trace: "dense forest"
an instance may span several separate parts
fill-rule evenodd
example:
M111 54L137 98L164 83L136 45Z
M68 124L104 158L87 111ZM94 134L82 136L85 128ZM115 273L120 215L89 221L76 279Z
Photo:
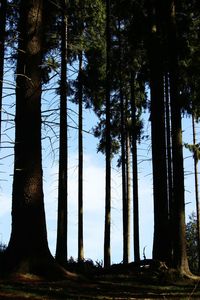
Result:
M0 149L14 149L12 193L12 220L10 240L0 261L0 274L3 276L14 273L61 277L67 275L69 211L68 195L69 187L69 130L72 117L70 102L77 106L77 121L73 123L77 134L78 179L76 188L78 192L77 240L78 248L77 259L79 263L84 262L84 195L83 191L84 177L84 134L93 134L97 139L97 151L103 153L105 160L105 175L104 224L103 268L108 270L112 264L111 254L112 194L112 162L114 158L120 171L122 212L123 246L122 266L130 264L130 244L133 239L133 255L135 264L144 264L145 255L141 258L139 218L139 198L138 145L146 138L144 130L145 122L144 114L148 112L150 127L149 133L153 184L153 213L154 217L152 262L160 262L168 269L176 270L177 274L192 277L188 259L186 236L187 230L185 216L185 181L183 148L188 149L193 157L196 207L195 232L197 271L200 271L200 212L198 190L198 161L200 157L200 145L196 129L200 116L199 74L200 70L200 47L199 43L200 9L198 1L172 0L115 0L46 0L0 0ZM48 140L52 153L58 155L57 210L57 232L55 257L49 250L45 211L43 170L44 140ZM191 119L193 143L184 143L182 136L182 119L184 115ZM85 109L92 110L97 121L90 132L85 132L83 114ZM15 136L9 138L9 131L1 130L5 123L14 130ZM10 88L7 72L16 81ZM48 99L48 94L53 95L54 105ZM5 133L9 143L4 144ZM54 139L59 143L55 150ZM129 227L133 222L133 230Z

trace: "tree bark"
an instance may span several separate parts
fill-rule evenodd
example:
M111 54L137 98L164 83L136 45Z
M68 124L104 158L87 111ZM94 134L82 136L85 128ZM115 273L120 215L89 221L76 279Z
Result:
M129 216L128 205L127 184L127 171L126 173L127 167L126 145L125 123L125 116L126 118L125 109L125 104L123 92L122 71L122 50L121 35L121 31L120 33L121 27L120 20L118 20L118 26L119 54L119 81L120 113L120 121L121 149L121 156L122 178L122 208L123 230L123 263L128 263L129 261L130 252L129 247Z
M126 132L125 136L126 144L126 155L125 153L126 159L126 186L127 204L127 251L128 263L130 260L130 222L130 218L131 200L131 187L130 168L130 137L128 129L126 125ZM126 102L126 106L127 108L127 104ZM126 121L126 124L127 126L127 122ZM125 119L127 120L127 118Z
M1 143L1 139L2 129L1 131L2 125L2 103L3 91L3 87L4 61L5 39L6 21L7 2L7 0L3 0L1 1L0 12L0 18L1 22L0 29L0 145Z
M138 180L137 149L137 128L136 111L135 90L135 76L133 72L131 72L131 107L132 127L132 163L133 183L133 231L134 251L134 259L136 262L140 260L140 253L139 234L139 206L138 185Z
M68 180L68 174L67 176L68 168L68 156L67 133L67 19L66 12L67 14L66 0L62 0L61 3L62 12L61 13L62 18L61 37L61 82L60 89L61 87L60 100L60 129L59 152L59 166L58 199L58 208L57 231L56 257L56 259L62 266L67 260L67 210Z
M43 56L43 1L22 0L20 4L19 37L16 77L16 115L15 122L16 126L15 145L14 177L13 186L12 209L12 229L9 244L5 256L5 269L9 272L15 272L41 274L45 276L49 275L49 267L52 271L56 265L48 247L43 195L42 172L41 133L41 68Z
M175 8L175 4L173 0L169 0L167 9L168 33L169 60L170 78L171 121L172 131L171 129L172 141L172 152L173 172L173 176L174 218L173 239L174 251L173 264L176 269L182 274L186 274L190 273L188 263L186 248L185 218L185 210L184 187L184 173L183 160L182 137L181 110L181 102L180 104L178 77L179 79L178 70L177 41L176 34L176 25Z
M168 207L167 178L166 155L165 126L164 96L163 67L163 59L161 43L159 36L160 30L158 18L159 11L157 6L153 0L150 15L151 21L150 26L151 26L149 55L150 59L150 79L151 101L151 126L152 148L153 179L154 212L154 231L153 254L153 258L159 260L168 262L169 258L169 236Z
M110 257L110 247L111 215L111 139L110 132L111 134L110 117L110 41L111 37L110 28L110 0L106 0L106 170L105 199L105 220L104 243L104 265L105 267L109 267L111 258Z
M196 207L197 225L197 240L198 258L198 270L200 273L200 209L199 192L198 175L198 157L196 152L194 152L194 166L195 184L195 191ZM192 116L192 121L193 139L193 145L196 145L196 134L195 121L195 117L193 113Z
M171 132L171 121L170 123L171 116L170 111L169 82L169 75L167 71L165 74L165 105L166 125L166 136L167 156L167 176L168 192L169 212L169 224L170 232L173 232L173 188L172 163L172 159ZM173 240L170 235L169 240L169 261L170 265L172 263L173 251Z
M78 87L78 91L79 119L79 135L78 139L79 157L79 161L78 166L79 164L78 171L78 260L79 262L83 261L84 257L83 236L83 94L82 73L82 50L79 56L79 66Z

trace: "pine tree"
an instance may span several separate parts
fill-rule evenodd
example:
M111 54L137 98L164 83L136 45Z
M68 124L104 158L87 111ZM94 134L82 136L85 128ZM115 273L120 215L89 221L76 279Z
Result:
M28 273L37 274L49 277L54 276L63 275L64 271L56 264L50 253L48 246L44 207L42 176L41 130L41 110L42 72L41 67L43 59L43 46L44 38L43 29L44 16L43 14L44 4L42 0L32 1L33 0L25 1L20 2L18 33L19 31L19 40L17 60L16 81L16 117L15 122L16 128L14 173L12 207L12 229L9 244L5 254L5 271L10 272Z
M67 259L67 213L68 215L67 207L68 185L67 183L68 179L68 154L67 125L67 0L62 0L60 4L61 10L61 47L61 70L60 93L60 132L59 155L59 167L58 206L57 232L56 256L56 260L63 265L66 263Z
M111 16L110 15L110 0L106 0L106 167L105 198L105 218L104 241L104 266L109 268L111 259L110 254L110 242L111 220L111 136L110 138L111 133L110 116L111 118L110 109L110 94L111 90L110 77L110 61L111 47L110 43L111 43L110 20Z
M156 1L152 1L150 5L149 13L151 32L150 31L149 49L150 71L150 80L151 102L151 126L152 148L153 179L154 210L154 233L153 256L154 259L165 261L169 261L169 236L168 217L167 178L166 155L165 130L164 92L164 84L163 59L162 41L160 37L162 34L159 17L163 15L161 9L157 4Z
M174 1L169 0L168 5L166 12L167 14L168 36L169 62L170 94L171 111L172 141L172 151L173 173L173 198L174 196L173 204L174 202L173 211L173 226L174 266L180 273L185 274L189 274L189 269L186 250L185 220L184 186L183 154L182 143L181 109L181 105L179 95L178 66L177 43L176 17L175 12L176 10Z
M0 144L1 142L1 136L2 110L2 106L3 88L3 83L4 65L4 58L5 44L4 46L5 40L6 21L7 2L7 0L2 0L0 4L0 18L1 22L0 27Z

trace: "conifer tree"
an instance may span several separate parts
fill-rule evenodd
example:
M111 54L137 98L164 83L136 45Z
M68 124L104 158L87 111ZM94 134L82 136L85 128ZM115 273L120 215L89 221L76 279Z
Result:
M3 83L4 65L4 58L5 44L4 46L5 40L6 21L7 2L7 0L2 0L0 4L0 18L1 22L0 27L0 144L1 142L1 134L2 110L2 106L3 88Z
M174 196L173 204L174 202L173 211L173 236L174 240L173 244L174 248L173 250L174 252L173 263L175 268L182 274L190 274L188 263L186 248L185 220L184 186L183 152L182 145L182 136L181 113L181 106L179 94L179 90L180 88L178 78L179 78L178 71L179 70L178 65L177 42L176 15L175 16L176 11L175 2L170 0L167 4L168 4L166 11L167 15L168 34L169 60L170 96L171 110L172 142L172 151L173 173L173 198Z
M104 241L104 266L109 268L111 261L110 250L111 244L110 246L111 218L111 128L110 119L111 115L110 108L110 94L111 90L110 75L110 66L111 44L111 35L110 20L111 16L110 5L110 0L106 0L106 165L105 196L105 218Z
M59 167L58 206L57 232L56 256L56 260L63 265L67 260L67 213L68 215L67 207L68 185L68 169L68 151L67 128L67 0L61 0L60 4L61 12L61 70L60 93L60 131L59 154Z
M30 273L49 277L64 274L64 272L56 263L50 252L48 247L43 195L42 170L41 131L41 104L42 82L42 69L44 42L44 33L43 29L44 21L44 3L42 0L32 1L33 0L25 1L20 2L18 31L19 33L19 40L17 58L16 81L16 116L15 123L16 124L14 173L12 207L12 228L10 240L6 250L4 263L5 271L10 272L18 272L23 274Z

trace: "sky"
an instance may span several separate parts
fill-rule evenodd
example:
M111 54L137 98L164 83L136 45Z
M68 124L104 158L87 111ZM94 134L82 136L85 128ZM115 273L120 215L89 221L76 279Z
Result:
M84 133L84 184L83 188L84 204L84 254L86 259L90 259L101 262L103 258L104 222L105 186L105 156L96 152L98 140L89 133ZM43 129L43 160L44 182L44 197L49 247L54 256L55 252L57 226L57 186L58 182L57 178L58 170L58 142L57 129L52 130L47 124ZM152 182L151 144L149 139L141 142L138 147L139 197L140 231L140 248L141 258L143 258L143 250L147 258L151 258L153 235L153 205ZM68 216L68 258L72 257L77 260L78 250L77 251L78 213L77 209L78 205L78 180L77 182L78 163L77 148L78 134L77 129L69 128L69 149ZM9 148L2 148L0 151L0 243L7 244L9 240L11 227L11 210L13 167L13 149ZM122 201L121 192L122 188L121 175L121 170L116 167L116 159L114 159L112 165L112 189L111 193L112 201L111 205L112 209L111 214L111 259L112 263L117 263L121 262L123 257L122 250ZM5 77L4 92L3 134L2 141L2 147L7 146L12 147L14 141L13 116L6 113L6 111L14 115L14 95L6 96L14 92L13 77L9 74ZM186 212L187 220L189 214L195 209L195 205L193 175L193 161L191 155L188 150L184 150L185 186ZM49 109L49 102L51 109L57 108L58 95L56 98L54 91L43 93L43 110ZM89 132L96 123L97 119L92 111L84 109L84 129ZM186 143L192 143L191 119L184 116L183 123L183 141ZM77 108L75 104L70 104L68 117L69 125L76 127L77 121ZM150 134L150 124L147 112L144 116L145 120L144 127L144 135ZM131 206L131 260L133 260L133 251L132 216L133 212ZM47 120L56 121L56 116L53 115ZM197 135L197 143L200 137L198 124ZM54 86L55 82L51 85Z

